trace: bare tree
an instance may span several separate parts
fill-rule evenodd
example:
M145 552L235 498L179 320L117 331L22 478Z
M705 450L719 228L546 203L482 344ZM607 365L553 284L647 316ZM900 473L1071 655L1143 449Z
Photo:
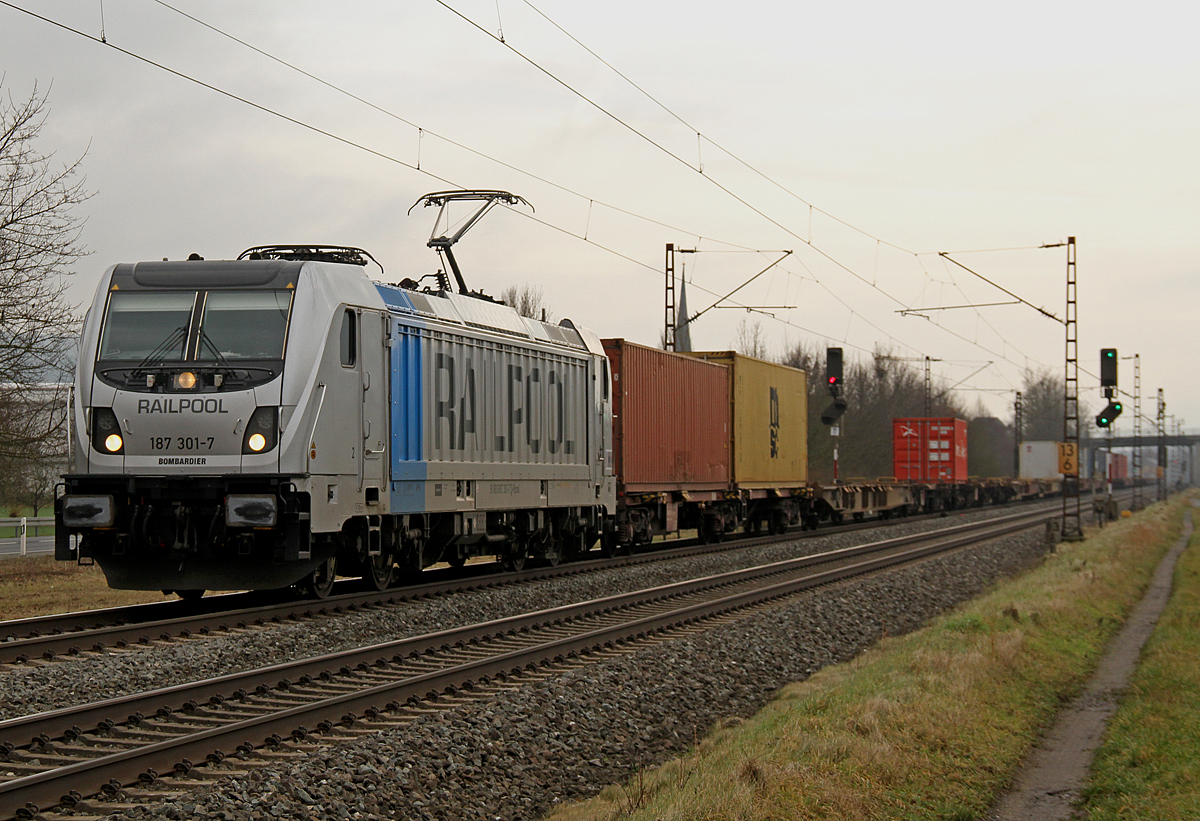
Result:
M752 325L747 319L743 318L738 325L735 341L735 350L744 355L765 360L769 359L769 353L766 338L766 334L760 321L755 321Z
M892 423L893 418L925 416L924 376L917 364L891 355L887 349L877 348L868 360L853 360L848 357L844 365L842 394L848 409L838 422L840 430L839 449L840 476L874 478L893 474ZM833 403L824 379L826 352L816 343L797 343L783 358L783 363L807 371L809 396L809 478L827 482L832 476L833 444L830 427L820 422L821 413ZM932 412L936 416L966 418L966 409L953 393L935 390Z
M527 283L520 287L510 286L501 293L501 301L518 311L523 316L544 321L551 321L544 300L543 289Z
M82 158L58 168L53 153L43 153L35 146L47 117L47 97L35 88L23 103L0 95L0 459L12 466L12 460L39 460L62 450L65 400L57 385L67 380L73 356L78 319L66 296L66 280L74 263L87 254L79 240L82 222L73 210L90 196L79 173Z
M1021 437L1022 441L1057 441L1062 438L1064 431L1064 417L1065 391L1063 378L1048 370L1038 371L1030 369L1024 373L1022 389L1022 426Z

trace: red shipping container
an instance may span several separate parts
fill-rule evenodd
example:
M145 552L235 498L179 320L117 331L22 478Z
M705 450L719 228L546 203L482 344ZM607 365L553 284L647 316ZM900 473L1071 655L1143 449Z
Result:
M967 455L967 421L953 418L897 418L893 422L894 475L898 480L905 481L939 483L960 483L968 480Z
M724 489L730 486L730 401L728 368L720 365L618 339L602 340L611 365L613 385L613 434L614 466L620 489L627 493Z

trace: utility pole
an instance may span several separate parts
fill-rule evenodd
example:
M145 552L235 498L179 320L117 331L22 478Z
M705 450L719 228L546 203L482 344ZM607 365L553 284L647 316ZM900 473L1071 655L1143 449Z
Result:
M1067 244L1067 263L1065 345L1064 444L1075 453L1079 454L1078 347L1076 280L1076 246L1075 237L1069 237ZM1078 462L1075 475L1064 474L1063 482L1062 537L1064 541L1082 541L1083 537Z
M1130 472L1133 488L1131 507L1134 511L1142 510L1145 506L1143 491L1141 484L1142 472L1141 431L1141 391L1140 368L1140 354L1134 354L1134 446L1132 462Z
M1020 478L1020 460L1023 431L1023 415L1022 392L1017 390L1015 394L1014 411L1014 457L1013 478Z
M674 351L676 347L677 318L676 313L675 266L675 247L673 243L666 243L665 273L666 277L665 290L664 335L664 348L668 351Z
M1157 423L1159 435L1159 441L1157 451L1157 501L1165 501L1167 497L1167 448L1165 443L1166 429L1166 406L1163 389L1159 387L1157 395L1158 402L1157 407Z
M932 417L932 398L931 375L931 359L927 354L924 359L925 363L924 382L925 415L926 419Z

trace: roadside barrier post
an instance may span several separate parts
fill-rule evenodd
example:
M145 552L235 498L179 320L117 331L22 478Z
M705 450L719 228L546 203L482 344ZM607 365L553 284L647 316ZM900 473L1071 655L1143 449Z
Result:
M22 516L20 526L20 555L23 557L27 555L27 518Z

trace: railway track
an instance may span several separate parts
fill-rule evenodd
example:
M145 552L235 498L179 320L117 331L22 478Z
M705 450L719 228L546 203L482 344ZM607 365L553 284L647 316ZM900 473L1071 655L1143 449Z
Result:
M583 662L590 655L618 652L622 645L663 638L679 630L695 630L811 589L1040 525L1055 513L1040 509L914 536L903 537L568 606L279 665L93 704L0 722L0 818L31 817L46 808L65 804L79 811L91 810L84 798L104 791L131 796L178 790L288 753L289 746L309 744L312 735L327 742L396 725L440 700L465 698L476 692L487 693L531 671ZM96 808L108 813L120 809L105 803Z
M46 663L193 636L251 629L272 624L341 615L365 609L396 606L415 599L437 597L502 585L523 584L566 576L779 542L824 536L887 526L873 521L774 536L761 536L705 546L692 539L677 546L628 556L594 559L516 572L497 572L493 563L470 565L460 570L426 571L429 581L381 591L350 590L352 582L343 583L341 592L324 600L294 599L260 593L225 594L194 601L172 601L35 617L0 623L0 664ZM896 520L910 522L939 518L937 514Z

